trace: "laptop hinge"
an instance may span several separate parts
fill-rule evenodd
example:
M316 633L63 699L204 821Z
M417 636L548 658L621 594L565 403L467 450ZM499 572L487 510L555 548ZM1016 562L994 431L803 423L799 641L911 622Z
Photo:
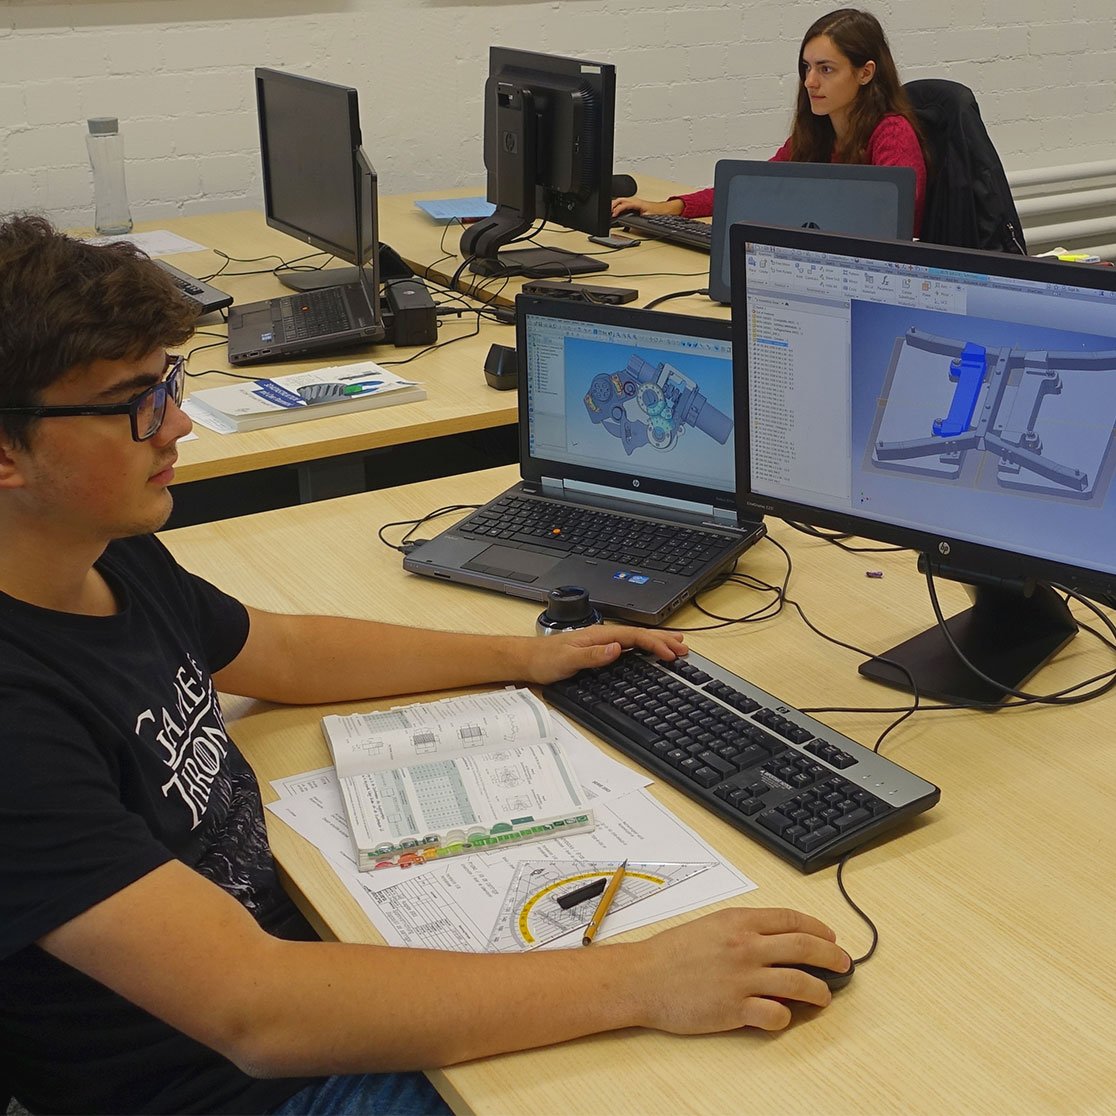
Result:
M738 515L735 509L721 508L713 507L711 517L714 523L725 526L734 527L739 525Z
M543 477L541 480L541 486L543 494L548 495L559 495L565 493L565 485L563 480L556 478Z

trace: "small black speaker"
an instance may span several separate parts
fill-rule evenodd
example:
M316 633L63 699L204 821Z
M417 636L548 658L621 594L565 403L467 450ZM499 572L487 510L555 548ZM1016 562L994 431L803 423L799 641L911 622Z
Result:
M498 390L506 390L515 389L518 385L518 374L515 348L492 343L484 363L484 375L489 386Z

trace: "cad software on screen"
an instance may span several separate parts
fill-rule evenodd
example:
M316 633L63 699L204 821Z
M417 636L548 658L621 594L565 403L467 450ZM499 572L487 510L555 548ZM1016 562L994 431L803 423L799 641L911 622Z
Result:
M1113 428L1116 417L1116 296L1113 292L749 243L746 255L751 493L781 499L1110 573L1116 572L1116 509L1112 483L1116 462Z
M734 492L733 406L731 344L728 340L530 315L526 327L531 457L730 493Z

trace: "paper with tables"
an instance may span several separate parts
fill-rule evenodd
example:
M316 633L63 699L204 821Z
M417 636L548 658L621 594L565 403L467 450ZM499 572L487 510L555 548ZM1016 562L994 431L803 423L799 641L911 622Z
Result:
M634 865L650 865L632 885L644 888L638 901L611 911L599 938L642 926L755 889L756 884L721 858L712 848L644 789L651 780L608 757L557 713L553 714L558 734L595 812L597 826L589 832L412 868L387 868L371 874L359 871L334 768L328 767L272 782L280 798L267 808L320 850L377 930L390 945L474 952L579 945L579 929L554 937L524 936L528 912L514 898L530 868L543 880L549 863L554 868L547 886L536 888L533 894L544 894L574 874L571 867L584 863L587 872L629 860ZM535 915L546 907L531 907Z

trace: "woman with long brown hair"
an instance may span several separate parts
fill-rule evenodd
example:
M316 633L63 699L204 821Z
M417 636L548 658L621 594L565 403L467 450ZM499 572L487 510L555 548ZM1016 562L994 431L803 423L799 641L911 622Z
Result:
M926 184L926 161L915 115L901 84L887 38L878 20L868 12L844 7L819 18L807 31L800 46L798 65L800 81L792 133L771 161L830 162L913 167L916 176L915 235L921 226ZM615 198L612 209L614 218L628 212L699 217L712 215L713 189L706 189L660 201L648 201L639 197Z

